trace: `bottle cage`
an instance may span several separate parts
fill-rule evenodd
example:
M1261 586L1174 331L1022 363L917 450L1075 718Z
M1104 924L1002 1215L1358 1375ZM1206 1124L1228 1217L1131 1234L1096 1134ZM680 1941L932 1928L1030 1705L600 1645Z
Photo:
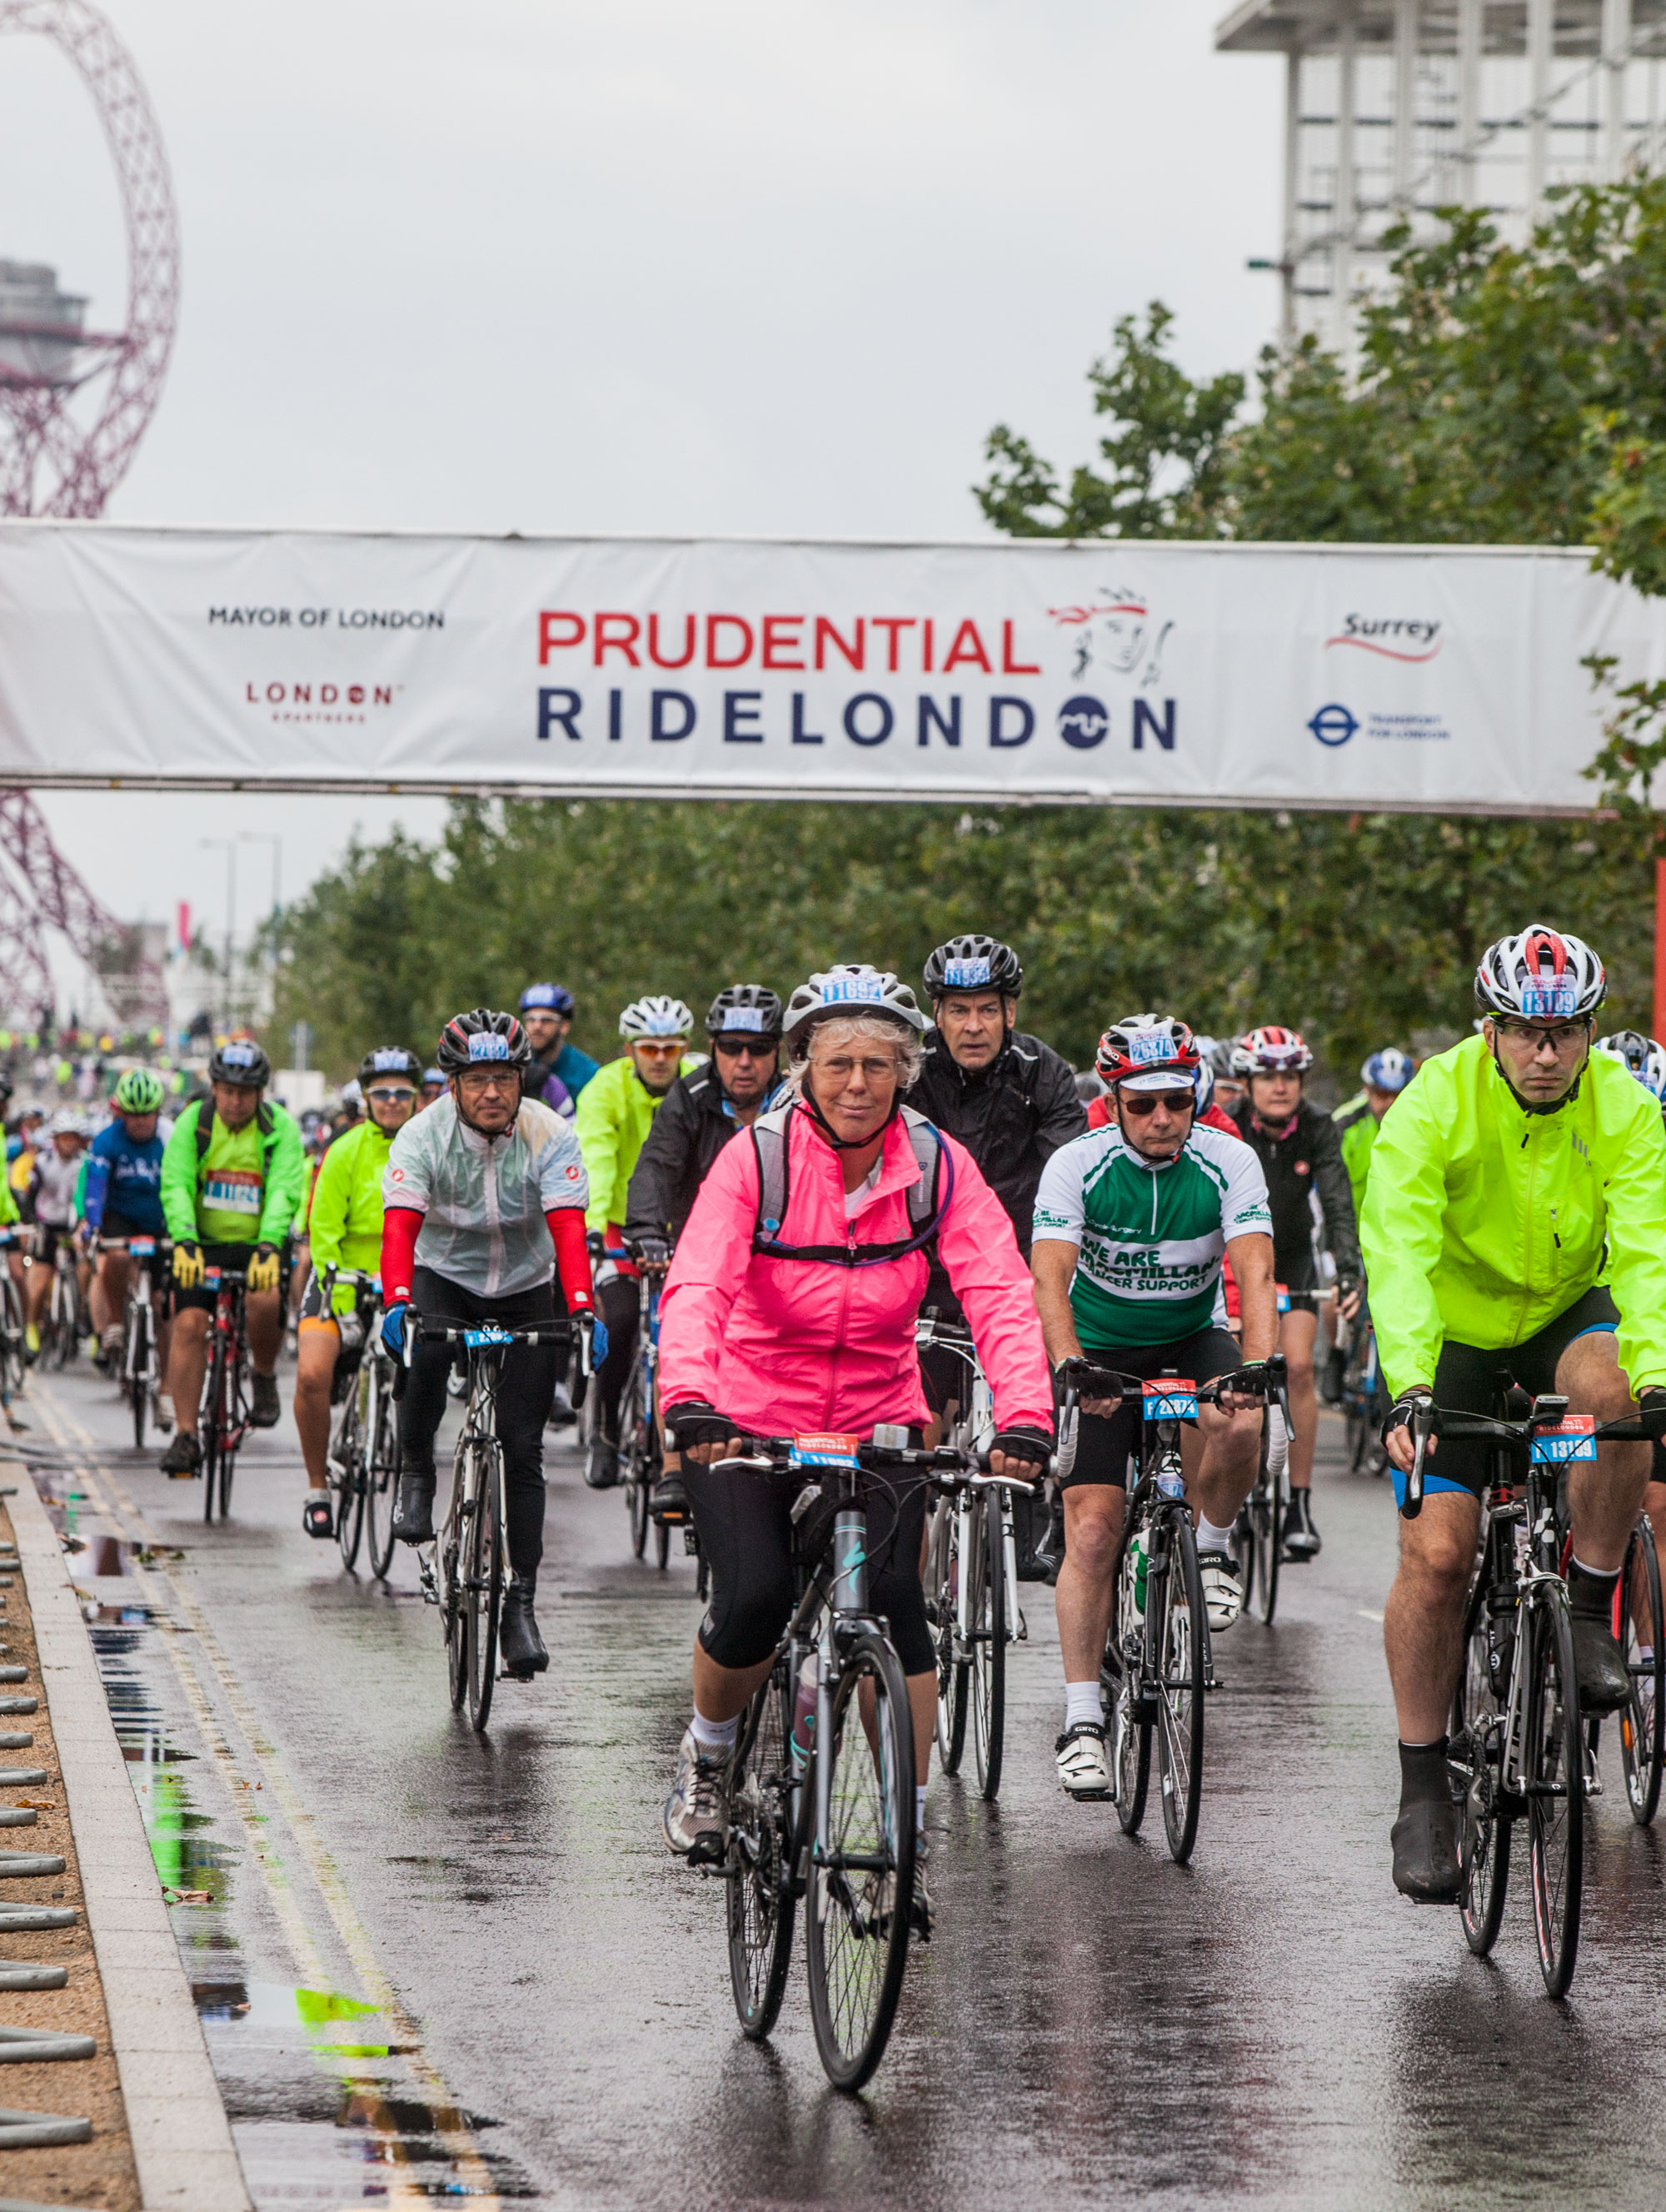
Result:
M760 1117L750 1130L758 1168L759 1197L751 1247L754 1253L775 1258L857 1267L898 1260L922 1249L934 1240L954 1191L954 1164L935 1127L925 1116L904 1106L900 1115L921 1173L906 1194L911 1233L907 1238L880 1244L793 1245L782 1242L779 1233L784 1224L788 1201L788 1122L795 1103ZM939 1198L939 1179L945 1184Z

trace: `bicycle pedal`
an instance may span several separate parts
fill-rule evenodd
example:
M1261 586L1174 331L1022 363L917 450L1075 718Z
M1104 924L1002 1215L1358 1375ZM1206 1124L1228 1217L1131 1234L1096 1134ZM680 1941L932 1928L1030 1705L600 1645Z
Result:
M707 1832L696 1837L695 1843L686 1856L686 1863L691 1868L721 1869L725 1863L727 1845L726 1838Z

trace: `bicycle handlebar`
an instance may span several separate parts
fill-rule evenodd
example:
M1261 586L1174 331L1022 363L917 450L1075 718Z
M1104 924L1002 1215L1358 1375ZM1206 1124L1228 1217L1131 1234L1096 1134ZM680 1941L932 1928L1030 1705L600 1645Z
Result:
M911 1471L920 1472L945 1492L964 1486L981 1489L1003 1488L1035 1495L1035 1485L1015 1477L991 1475L988 1454L971 1454L950 1446L914 1449L858 1443L856 1462L862 1472ZM849 1471L848 1462L809 1462L793 1460L792 1438L755 1438L751 1440L762 1449L755 1455L743 1455L710 1462L714 1468L739 1468L777 1474L796 1470L812 1477L824 1465Z
M1401 1516L1413 1520L1420 1516L1424 1500L1424 1462L1431 1438L1472 1439L1498 1442L1517 1452L1530 1446L1535 1432L1557 1425L1567 1415L1568 1401L1564 1395L1547 1395L1535 1397L1529 1414L1515 1421L1480 1415L1461 1409L1439 1407L1432 1399L1418 1401L1413 1407L1410 1423L1414 1438L1414 1464L1407 1477ZM1654 1430L1638 1415L1629 1415L1593 1427L1592 1443L1602 1441L1658 1441Z

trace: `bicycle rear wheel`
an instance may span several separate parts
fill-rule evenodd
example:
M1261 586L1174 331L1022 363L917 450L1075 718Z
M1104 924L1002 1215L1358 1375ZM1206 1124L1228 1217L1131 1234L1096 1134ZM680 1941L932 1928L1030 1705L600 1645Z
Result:
M1137 1562L1134 1538L1150 1526L1142 1505L1137 1522L1133 1509L1128 1511L1116 1569L1116 1606L1106 1661L1101 1670L1101 1692L1113 1698L1110 1771L1113 1794L1122 1829L1129 1836L1140 1832L1146 1807L1150 1774L1152 1721L1141 1671L1129 1656L1128 1645L1144 1646L1144 1612L1139 1602Z
M812 1867L808 1911L808 1979L815 2037L824 2070L836 2087L854 2091L869 2079L883 2055L894 2019L906 1962L915 1879L914 1763L910 1712L901 1666L889 1643L877 1633L860 1632L853 1639L841 1665L828 1743L816 1747L816 1759L829 1760L827 1856Z
M1545 1987L1554 1998L1564 1996L1571 1984L1577 1960L1582 1896L1584 1793L1583 1731L1580 1725L1571 1628L1566 1595L1558 1587L1540 1598L1525 1617L1522 1630L1528 1676L1523 1752L1529 1828L1529 1859L1535 1933Z
M976 1519L981 1533L976 1549L972 1599L973 1643L969 1685L976 1769L982 1797L992 1802L999 1795L1004 1747L1004 1705L1008 1611L1001 1498L997 1491L985 1493L983 1511Z
M1648 1826L1658 1808L1663 1770L1663 1688L1666 1688L1666 1625L1663 1619L1663 1598L1659 1565L1651 1526L1646 1516L1640 1516L1630 1540L1624 1577L1620 1638L1633 1687L1631 1704L1616 1717L1627 1800L1635 1823ZM1640 1654L1646 1644L1652 1656L1645 1662Z
M397 1421L391 1389L378 1362L368 1355L361 1369L361 1417L367 1453L364 1467L364 1492L368 1564L374 1579L386 1580L395 1544L392 1528L392 1490L398 1463Z
M469 1709L471 1724L477 1732L484 1732L489 1716L497 1668L497 1639L502 1595L502 1554L501 1522L501 1461L496 1443L480 1445L477 1462L478 1481L467 1550L471 1565L466 1578Z
M1189 1858L1195 1842L1202 1785L1205 1686L1204 1654L1205 1612L1195 1535L1189 1518L1177 1516L1169 1524L1170 1567L1159 1597L1157 1738L1164 1827L1172 1859L1182 1865Z
M241 1396L242 1363L246 1355L240 1352L238 1362L227 1359L222 1365L222 1397L221 1402L221 1446L218 1456L219 1516L222 1521L228 1517L238 1447L230 1439L241 1435L245 1423Z
M129 1300L123 1352L123 1377L132 1415L134 1448L143 1449L149 1391L152 1319L148 1303L148 1278L141 1268L139 1279L146 1287L146 1298Z
M739 1753L732 1785L727 1876L728 1952L734 2003L744 2034L758 2041L769 2034L778 2015L790 1962L795 1905L791 1887L793 1799L788 1739L793 1701L793 1677L783 1657L755 1697L741 1729Z
M359 1399L356 1389L344 1403L337 1445L338 1467L331 1470L337 1498L337 1533L344 1568L350 1572L355 1568L362 1535L365 1506L364 1432L359 1419Z
M1488 1636L1498 1636L1487 1606L1491 1577L1484 1569L1473 1587L1466 1610L1463 1667L1455 1693L1449 1736L1450 1768L1462 1793L1460 1853L1465 1883L1460 1910L1467 1942L1473 1953L1484 1957L1491 1954L1500 1928L1508 1887L1511 1833L1511 1815L1502 1802L1499 1765L1503 1746L1503 1704L1494 1688Z
M956 1657L959 1570L959 1513L954 1500L939 1503L933 1524L928 1559L928 1588L934 1595L935 1617L933 1632L938 1675L936 1737L941 1770L948 1777L958 1773L964 1752L969 1692L967 1664Z
M215 1516L223 1438L220 1418L223 1395L224 1347L217 1333L210 1331L204 1410L199 1418L199 1438L201 1451L201 1471L204 1490L204 1522L211 1525Z

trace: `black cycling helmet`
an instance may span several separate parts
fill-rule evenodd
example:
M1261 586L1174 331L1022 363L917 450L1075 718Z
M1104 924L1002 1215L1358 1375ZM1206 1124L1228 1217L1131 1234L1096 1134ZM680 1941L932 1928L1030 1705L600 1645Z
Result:
M777 994L763 986L743 984L725 988L712 1001L706 1018L707 1035L714 1038L723 1033L745 1033L778 1042L782 1034L783 1006Z
M983 933L956 936L934 950L922 970L925 990L934 1001L952 991L993 988L1014 998L1022 991L1023 970L1017 956L1008 945Z
M493 1063L523 1068L532 1060L531 1044L517 1017L508 1012L477 1007L453 1017L443 1030L435 1056L438 1065L448 1077L474 1066Z
M222 1082L234 1086L263 1089L271 1082L271 1066L266 1053L253 1040L240 1038L228 1041L216 1048L210 1060L208 1073L210 1082Z
M358 1069L358 1081L367 1089L376 1077L403 1074L415 1084L421 1081L422 1066L417 1055L404 1048L386 1047L373 1049L366 1054Z

